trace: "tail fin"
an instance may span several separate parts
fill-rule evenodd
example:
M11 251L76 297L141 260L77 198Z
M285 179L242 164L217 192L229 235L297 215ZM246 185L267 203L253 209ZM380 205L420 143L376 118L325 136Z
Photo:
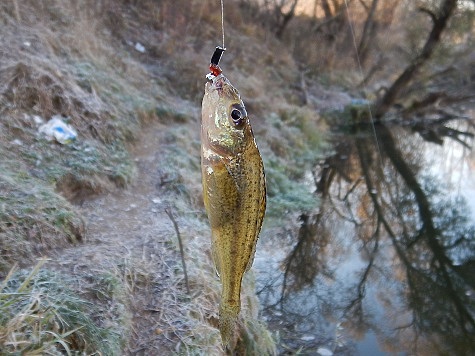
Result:
M236 325L240 309L240 305L223 305L223 302L220 306L219 317L219 328L221 335L223 345L228 348L234 349L237 340L236 329Z

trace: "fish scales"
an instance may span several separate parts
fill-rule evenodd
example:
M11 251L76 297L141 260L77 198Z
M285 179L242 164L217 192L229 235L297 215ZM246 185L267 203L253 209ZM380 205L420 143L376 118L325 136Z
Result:
M263 163L257 147L247 113L238 92L224 75L220 74L206 83L202 107L201 151L203 192L205 206L211 227L213 259L222 284L219 318L219 327L224 345L228 345L232 342L236 323L240 309L240 294L243 275L251 267L254 256L256 244L264 216L266 203L266 189Z

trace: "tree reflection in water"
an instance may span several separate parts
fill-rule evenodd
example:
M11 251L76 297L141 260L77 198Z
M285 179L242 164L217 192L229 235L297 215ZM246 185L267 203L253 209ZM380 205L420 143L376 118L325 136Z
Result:
M407 352L424 355L435 354L465 354L475 351L475 227L471 225L467 206L461 197L455 197L445 185L428 172L423 154L425 143L419 137L410 137L407 130L379 122L373 127L364 126L364 107L350 106L345 113L347 124L339 128L347 133L337 138L333 154L320 163L314 173L317 192L321 199L320 209L315 215L301 214L297 241L285 259L280 297L274 305L290 326L298 322L301 335L313 334L313 346L328 345L339 353L351 353L356 344L347 341L362 339L368 330L375 332L380 348L390 352ZM346 342L339 335L341 329L329 326L339 324L346 332ZM292 339L283 332L283 342L292 345Z

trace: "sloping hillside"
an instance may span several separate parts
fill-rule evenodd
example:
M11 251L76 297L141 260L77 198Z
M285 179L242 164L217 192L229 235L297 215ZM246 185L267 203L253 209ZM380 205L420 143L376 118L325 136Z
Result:
M1 5L0 109L2 114L0 144L0 218L0 275L3 281L0 288L0 350L4 353L16 352L111 354L222 353L217 325L219 286L209 254L209 231L202 203L199 161L199 127L200 105L208 60L219 37L220 14L212 2L195 2L71 1L9 2ZM296 199L305 186L294 185L311 158L304 153L318 147L320 143L313 111L300 105L301 88L285 85L298 76L295 63L282 44L266 37L263 29L244 22L236 5L231 3L227 9L229 21L227 36L229 51L221 62L226 74L239 89L251 114L258 143L264 156L269 184L269 221L297 205L312 206L314 201ZM275 353L274 339L257 316L258 306L251 272L245 280L241 329L242 341L239 347L258 354ZM61 144L40 133L40 127L53 117L59 118L77 130L77 138L71 143ZM178 240L183 242L187 276L185 281ZM295 166L286 166L286 160L296 157Z

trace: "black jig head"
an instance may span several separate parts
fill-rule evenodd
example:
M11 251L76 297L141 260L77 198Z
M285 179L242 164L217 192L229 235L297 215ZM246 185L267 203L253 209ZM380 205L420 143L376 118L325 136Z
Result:
M211 58L210 65L209 67L211 72L210 74L214 76L217 76L222 73L222 69L219 66L219 62L222 56L222 55L226 49L220 46L217 46Z

